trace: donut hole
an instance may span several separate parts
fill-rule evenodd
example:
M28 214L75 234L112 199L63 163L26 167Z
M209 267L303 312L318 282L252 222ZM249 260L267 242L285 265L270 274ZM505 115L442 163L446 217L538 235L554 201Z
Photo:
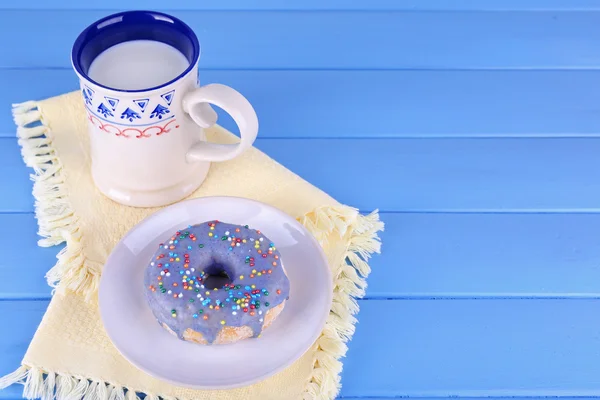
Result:
M214 263L204 269L205 275L203 283L206 289L212 290L216 288L216 289L220 289L227 284L231 284L233 280L230 276L228 269L225 265L218 263Z

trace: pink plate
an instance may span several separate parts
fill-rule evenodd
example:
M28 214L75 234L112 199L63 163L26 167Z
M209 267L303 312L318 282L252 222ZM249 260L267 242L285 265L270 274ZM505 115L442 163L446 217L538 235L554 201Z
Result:
M176 385L202 389L225 389L253 384L284 369L304 354L320 335L330 310L332 299L332 279L326 258L320 246L311 234L293 218L271 206L252 200L230 197L207 197L181 202L163 209L150 216L130 230L114 249L106 262L100 283L99 298L101 317L108 335L121 354L134 365L151 375ZM143 289L144 270L157 246L179 228L214 219L242 225L247 224L260 230L275 243L280 251L291 286L289 299L283 311L273 324L258 339L248 339L229 345L202 346L177 339L159 326L145 300Z

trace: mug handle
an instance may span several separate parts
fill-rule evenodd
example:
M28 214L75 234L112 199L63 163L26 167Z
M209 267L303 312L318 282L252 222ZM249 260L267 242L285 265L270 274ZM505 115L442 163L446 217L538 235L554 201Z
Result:
M188 113L194 122L203 128L207 128L216 123L217 115L208 103L216 105L226 111L233 119L239 127L241 140L239 144L219 144L202 141L194 144L186 155L187 162L206 161L212 161L216 162L229 160L235 158L252 145L257 137L258 129L258 120L254 109L245 97L235 90L222 84L210 84L193 90L185 94L182 103L184 112Z

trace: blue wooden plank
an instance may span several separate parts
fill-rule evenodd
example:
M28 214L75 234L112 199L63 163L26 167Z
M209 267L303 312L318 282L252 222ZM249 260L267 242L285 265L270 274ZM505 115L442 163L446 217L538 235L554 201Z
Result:
M453 139L301 140L258 140L257 146L290 169L339 200L366 210L377 208L390 211L485 211L490 212L600 210L600 183L595 172L599 166L600 139Z
M381 218L387 226L381 236L383 243L383 253L373 257L370 263L372 271L366 296L371 299L400 298L488 298L492 297L511 298L600 298L600 246L596 232L600 222L600 214L432 214L382 213ZM10 248L0 259L0 299L48 297L50 290L43 276L56 262L55 257L60 248L36 248L36 223L32 214L0 214L0 243L10 243Z
M600 362L600 327L598 320L600 300L479 300L475 301L451 300L397 301L362 301L359 323L344 366L342 396L476 396L488 397L501 396L600 396Z
M597 361L600 335L597 317L600 312L600 300L491 300L469 301L455 300L377 301L360 301L359 323L346 360L342 377L342 397L445 396L472 397L507 396L600 396L599 381L600 365ZM0 311L9 329L5 330L0 345L4 357L0 358L0 374L11 371L19 362L46 306L46 301L33 302L0 302ZM16 386L0 392L0 399L18 398L21 387Z
M0 301L0 313L4 323L3 327L0 331L0 367L0 377L12 372L19 366L23 357L48 305L48 301ZM22 385L11 385L13 386L0 391L0 399L21 399Z
M447 137L516 136L596 136L600 134L600 118L593 105L600 104L600 93L595 88L595 82L600 81L600 71L309 71L239 71L203 70L201 74L202 84L220 82L234 87L243 93L253 104L260 117L260 137ZM10 103L53 96L78 88L74 71L66 70L4 70L0 75L0 118L0 136L14 135L14 124L10 115ZM222 116L220 123L230 130L237 130L231 119ZM355 85L360 82L369 82L361 85L358 93Z
M423 10L431 11L458 10L476 11L481 10L491 11L510 10L600 10L600 3L596 0L445 0L366 0L349 2L344 0L291 0L284 2L276 0L215 0L198 2L194 0L181 0L169 4L166 8L164 0L145 0L145 9L160 10L285 10L293 11L330 10L352 10L356 11L391 10L402 10L406 11ZM50 6L46 0L31 0L25 3L6 1L0 3L0 9L28 9L32 10L47 9L91 9L95 10L128 9L138 9L140 4L133 0L105 0L100 3L90 3L73 0L66 0L54 1Z
M38 237L37 232L37 223L33 214L0 214L0 242L4 244L1 248L2 254L0 261L0 300L31 298L48 298L51 290L44 277L46 273L56 262L56 256L61 247L47 248L41 248L37 246Z
M0 191L3 195L0 198L0 210L5 212L8 211L33 211L32 183L29 178L29 176L32 170L26 167L21 157L20 150L16 139L13 138L0 140L0 170L2 173L0 179Z
M373 258L370 264L372 268L367 295L373 298L438 298L442 297L465 298L502 297L600 297L600 244L597 239L597 232L600 221L600 214L393 214L385 213L380 215L386 226L382 235L382 254Z
M207 68L250 69L353 69L476 68L597 68L600 63L600 54L597 50L597 39L600 35L600 11L575 11L558 14L554 11L526 12L341 12L280 12L174 11L173 15L181 17L197 32L203 47L202 67ZM18 39L5 41L0 58L0 67L70 67L69 53L72 42L86 25L106 15L110 11L51 11L4 10L0 15L0 36L13 37L18 31ZM47 45L41 38L52 38L52 45Z
M442 212L529 212L600 211L600 182L596 172L600 166L600 139L595 138L551 139L267 139L258 139L255 145L279 162L342 202L367 210L378 208L385 211ZM0 175L0 193L12 193L0 199L0 211L32 211L31 184L26 178L27 171L18 160L19 156L15 139L2 138L0 142L0 169L11 172Z

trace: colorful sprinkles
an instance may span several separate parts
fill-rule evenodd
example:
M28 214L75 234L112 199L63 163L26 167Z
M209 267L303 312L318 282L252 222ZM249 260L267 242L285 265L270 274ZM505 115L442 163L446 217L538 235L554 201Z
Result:
M202 332L210 344L222 326L251 326L255 337L260 334L264 320L262 316L263 312L287 299L289 288L289 282L282 269L278 268L280 256L274 244L258 231L246 226L239 226L217 221L211 221L202 224L191 226L174 234L169 241L160 245L147 270L145 281L149 302L159 321L165 323L180 336L185 329L190 328ZM214 260L213 255L226 260L239 259L238 263L224 266L226 270L233 271L230 282L219 288L205 287L204 283L209 276L205 271L215 267L207 264L207 260ZM170 319L166 322L161 320L160 308L170 310ZM214 315L216 320L209 319Z

